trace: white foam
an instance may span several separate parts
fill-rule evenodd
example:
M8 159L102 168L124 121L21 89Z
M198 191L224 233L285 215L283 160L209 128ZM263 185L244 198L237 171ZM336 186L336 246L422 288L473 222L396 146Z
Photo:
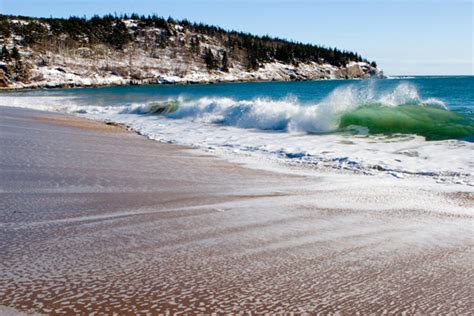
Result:
M333 131L338 127L340 114L364 104L377 102L390 107L412 102L422 105L445 106L437 99L422 99L413 85L403 82L393 90L378 92L370 83L364 87L349 85L337 88L318 104L302 104L294 96L277 100L262 98L247 100L217 97L205 97L195 100L179 99L179 110L164 116L152 115L136 115L150 113L151 104L137 104L106 106L90 105L75 97L37 96L14 94L0 95L0 105L26 107L50 111L56 111L81 114L93 119L113 121L125 124L153 139L190 146L225 156L229 154L262 158L313 167L343 170L367 174L383 173L398 178L417 176L429 177L441 183L455 183L467 186L474 186L473 169L474 143L454 140L426 142L423 137L411 135L393 137L365 135L362 130L360 135L325 134L315 135L306 133L321 133Z
M288 97L277 100L266 98L256 98L249 100L239 100L223 97L203 97L198 99L188 100L178 97L179 107L177 111L167 115L168 118L197 120L208 123L217 123L244 128L254 128L264 130L272 130L294 132L322 133L335 131L339 125L339 119L341 114L366 104L380 104L386 106L397 106L403 104L433 105L439 107L445 107L443 102L435 98L423 99L419 96L416 87L408 83L402 83L389 91L377 92L373 82L369 82L368 86L349 85L338 87L319 103L315 104L302 104L296 97ZM49 111L89 114L148 114L153 103L106 106L87 104L75 96L62 97L54 96L23 96L14 94L10 96L8 94L0 97L0 105L7 106L26 107Z

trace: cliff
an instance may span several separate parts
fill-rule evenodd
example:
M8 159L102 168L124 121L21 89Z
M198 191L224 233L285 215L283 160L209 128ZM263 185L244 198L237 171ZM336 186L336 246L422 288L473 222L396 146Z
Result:
M266 37L259 37L243 33L225 31L216 27L155 17L95 17L89 20L77 18L63 19L41 19L22 17L0 16L0 87L6 89L141 84L202 83L248 81L278 81L383 77L383 73L372 63L355 53Z

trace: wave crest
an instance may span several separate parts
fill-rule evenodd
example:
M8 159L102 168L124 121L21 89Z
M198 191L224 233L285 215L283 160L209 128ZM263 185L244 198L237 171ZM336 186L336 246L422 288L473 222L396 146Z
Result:
M241 128L302 133L329 133L353 126L363 127L371 133L409 133L429 136L427 130L435 127L447 130L451 127L463 131L462 135L472 136L473 123L461 116L447 110L445 104L440 100L433 98L423 99L414 85L405 81L392 88L383 90L373 80L362 84L350 84L336 88L323 99L314 103L304 103L291 96L280 99L274 99L262 97L246 100L239 100L227 97L203 97L196 99L188 99L181 97L154 102L103 106L85 104L80 99L52 96L48 97L16 98L3 97L0 101L5 101L6 105L18 104L43 110L97 115L118 114L159 115L171 119L181 119L233 126ZM419 123L428 128L423 130L418 128ZM408 109L405 105L416 106ZM430 111L435 108L441 111ZM391 108L396 111L386 111ZM385 130L384 123L388 126ZM455 127L449 124L457 124Z
M264 130L272 130L294 132L321 133L333 132L339 129L342 115L367 105L374 104L389 107L395 107L406 104L414 104L418 106L430 106L447 109L442 101L432 98L424 100L420 96L416 88L408 83L402 83L391 90L380 93L371 81L368 86L362 87L354 85L343 86L332 91L326 98L315 104L302 104L295 96L277 100L266 98L257 98L250 100L237 100L230 98L217 98L204 97L196 100L181 101L178 108L172 113L167 114L167 118L199 120L210 123L216 123L244 128L252 128Z

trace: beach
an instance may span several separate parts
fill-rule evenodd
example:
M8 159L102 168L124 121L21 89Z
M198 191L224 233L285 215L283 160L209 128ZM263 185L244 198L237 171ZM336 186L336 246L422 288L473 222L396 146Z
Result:
M110 314L222 313L339 312L344 314L373 313L469 314L472 310L473 240L473 192L469 186L443 185L414 179L342 173L279 172L224 160L211 154L181 146L150 140L121 126L88 120L69 115L0 106L0 275L0 305L24 312L82 314L94 312Z

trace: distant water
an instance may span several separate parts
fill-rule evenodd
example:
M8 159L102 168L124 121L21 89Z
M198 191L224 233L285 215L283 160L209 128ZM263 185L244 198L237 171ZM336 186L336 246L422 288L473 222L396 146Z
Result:
M280 157L311 163L323 163L332 167L367 171L374 169L401 174L423 174L437 177L450 176L469 178L472 171L472 152L474 136L474 76L449 77L403 77L384 80L348 80L296 82L243 83L227 84L175 86L124 86L101 88L63 89L4 93L0 95L0 104L32 107L40 109L78 113L95 118L126 123L152 138L201 148L213 151L260 154L271 157ZM445 154L458 155L458 159L444 157ZM447 147L450 151L438 152L440 146Z

